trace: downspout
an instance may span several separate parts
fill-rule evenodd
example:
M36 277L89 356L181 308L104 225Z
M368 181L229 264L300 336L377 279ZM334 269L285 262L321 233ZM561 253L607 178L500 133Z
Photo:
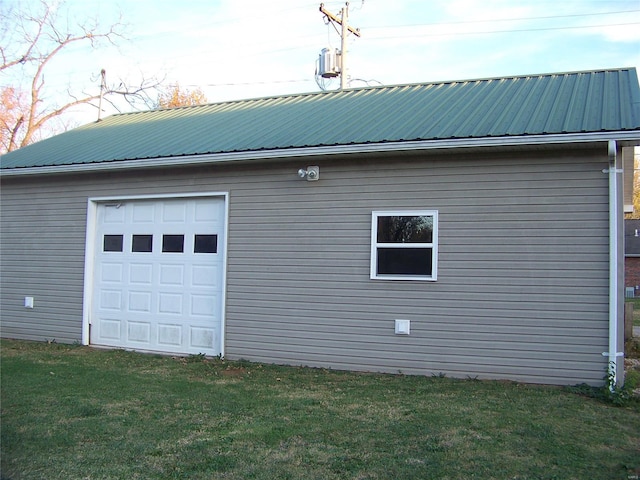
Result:
M623 170L618 168L617 144L616 140L609 140L608 145L609 167L608 171L609 177L609 341L608 352L603 352L603 356L608 356L608 373L613 375L611 388L618 384L618 380L624 380L618 378L618 358L625 354L617 351L618 341L619 295L619 250L621 246L619 240L620 205L619 192L619 177Z

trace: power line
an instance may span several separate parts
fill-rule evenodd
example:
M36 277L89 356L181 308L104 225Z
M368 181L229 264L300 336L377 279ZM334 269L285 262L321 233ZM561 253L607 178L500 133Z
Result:
M373 32L367 35L367 39L371 41L391 39L398 39L412 37L438 37L462 35L479 35L543 31L568 30L636 25L640 22L630 22L628 23L613 23L594 25L566 26L550 27L539 27L499 30L474 31L470 32L424 33L416 33L380 35L375 35ZM639 12L640 10L622 10L618 11L597 13L568 15L511 18L505 19L485 20L465 21L455 22L433 23L411 25L380 27L367 27L367 29L404 28L427 26L440 26L485 23L500 21L534 20L543 19L583 17L601 15L607 15ZM278 48L264 49L254 49L247 55L252 57L297 50L311 47L310 43L301 44L297 41L295 46L290 46ZM186 55L164 57L165 59L180 58L184 58ZM306 39L317 38L319 35L311 35L302 38ZM202 52L192 54L195 57L202 55Z
M398 34L390 32L387 36L381 32L380 36L367 34L367 42L391 39L397 39L423 37L434 37L482 35L527 32L588 29L638 25L637 21L627 23L610 23L595 25L589 25L525 28L498 30L500 29L464 32L451 32L441 33L433 32ZM502 19L435 23L425 24L382 27L366 27L367 29L396 28L427 26L438 26L472 24L524 20L533 20L590 17L598 15L605 15L626 14L639 12L640 10L618 10L608 12L565 15L559 15L532 17L526 17ZM294 51L312 47L307 39L316 38L317 35L303 37L304 43L296 42L283 48L264 49L254 49L247 55L252 57L268 55L280 52ZM263 84L306 82L310 80L277 80L273 81L237 83L219 83L208 85L212 87L223 86L258 85ZM48 83L48 87L53 87L64 84L71 86L72 80L60 82L56 80ZM179 57L168 55L165 59L184 58L184 54ZM78 71L78 67L74 65L72 69L67 70L67 72ZM203 52L196 52L193 56L201 56ZM62 76L54 72L53 77ZM317 3L309 3L308 6L317 5ZM302 7L296 6L296 10Z
M537 17L520 17L496 19L475 20L448 22L438 22L419 24L393 25L385 26L371 26L365 27L369 29L404 28L408 28L424 26L439 26L465 24L483 23L500 22L517 21L540 20L544 20L560 18L569 18L593 16L612 15L626 13L635 13L640 11L640 10L628 10L608 12L564 15L541 16Z
M404 35L377 36L368 39L372 40L393 39L414 37L430 37L472 35L508 33L562 30L586 29L591 28L596 28L620 26L640 25L640 22L631 22L629 23L606 24L594 25L575 26L553 27L548 27L521 29L501 30L482 31L462 32L432 33L415 33Z
M313 82L313 79L309 78L310 79L302 79L280 80L267 81L245 82L218 83L211 84L185 85L185 87L212 87L235 86L246 86L265 85L274 84L297 83L304 83Z

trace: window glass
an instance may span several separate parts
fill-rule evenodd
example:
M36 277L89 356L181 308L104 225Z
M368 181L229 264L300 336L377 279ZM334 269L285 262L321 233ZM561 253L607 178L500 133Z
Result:
M433 238L433 216L380 216L378 219L378 230L377 241L380 243L431 243Z
M123 235L104 235L103 242L103 252L123 252Z
M132 252L152 252L153 235L144 235L134 234L132 238Z
M163 235L162 250L163 253L183 253L184 249L184 235L168 234Z
M194 253L217 253L217 235L213 234L209 235L205 234L196 234L194 241Z
M437 228L438 211L414 211L372 212L371 258L371 279L400 280L436 280L437 264Z
M430 248L378 248L377 252L378 258L378 266L377 273L380 275L413 275L432 276L432 252Z

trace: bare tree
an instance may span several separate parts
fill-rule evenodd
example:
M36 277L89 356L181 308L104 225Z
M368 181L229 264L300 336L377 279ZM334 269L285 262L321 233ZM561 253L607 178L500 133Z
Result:
M156 102L150 97L161 82L143 78L134 86L120 80L112 84L103 83L101 88L96 87L94 92L74 91L70 86L61 104L47 102L45 74L53 59L73 45L84 44L96 49L105 44L116 45L116 41L124 39L121 32L125 26L118 21L105 29L100 26L97 19L71 25L60 15L61 3L55 0L38 0L36 13L9 7L0 0L0 73L2 77L0 84L0 96L2 100L0 107L0 148L5 152L14 150L37 140L45 133L51 134L56 132L44 130L55 119L59 120L72 108L81 105L91 105L98 108L97 104L102 98L116 107L112 99L118 98L126 100L130 105L142 104L148 107ZM18 6L33 5L23 1ZM6 80L10 73L14 73L10 81ZM88 78L91 74L96 72L87 72Z

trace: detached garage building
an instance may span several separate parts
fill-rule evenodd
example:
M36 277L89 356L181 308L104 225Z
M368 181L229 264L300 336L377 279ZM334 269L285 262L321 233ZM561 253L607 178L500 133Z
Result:
M634 168L627 148L640 144L640 91L635 69L608 70L370 88L266 98L113 116L4 155L1 160L2 336L182 354L201 353L266 362L358 370L505 379L552 384L600 383L610 361L621 375L624 282L622 172Z

